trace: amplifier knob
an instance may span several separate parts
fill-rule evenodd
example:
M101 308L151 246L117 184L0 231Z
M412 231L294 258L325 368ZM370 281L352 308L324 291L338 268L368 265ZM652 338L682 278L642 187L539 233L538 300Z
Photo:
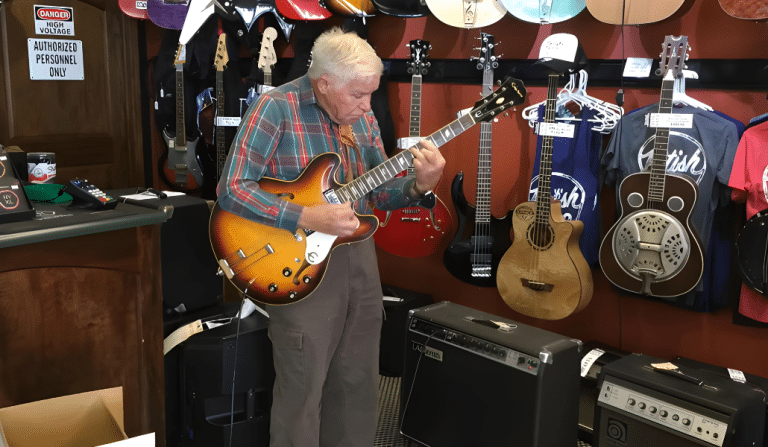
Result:
M691 424L691 421L689 419L685 418L682 421L683 425L687 426Z
M666 417L668 416L668 412L665 410L661 410L659 414L660 414L661 417Z
M638 405L638 407L642 410L646 408L646 404L642 402L641 401Z
M657 408L653 406L649 408L649 412L653 414L655 414L657 410Z
M630 398L629 398L627 403L631 406L635 405L636 401L634 399Z
M678 421L679 420L679 416L676 414L675 413L672 417L672 418L674 421Z

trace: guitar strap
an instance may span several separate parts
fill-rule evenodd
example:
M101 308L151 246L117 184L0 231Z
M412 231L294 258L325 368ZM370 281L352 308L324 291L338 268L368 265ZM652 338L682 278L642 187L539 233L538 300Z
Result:
M355 139L352 125L341 125L339 128L339 139L344 151L343 157L345 157L344 161L345 169L345 182L347 183L355 179L360 174L356 168L362 160L360 151ZM357 162L353 165L350 148L354 148Z

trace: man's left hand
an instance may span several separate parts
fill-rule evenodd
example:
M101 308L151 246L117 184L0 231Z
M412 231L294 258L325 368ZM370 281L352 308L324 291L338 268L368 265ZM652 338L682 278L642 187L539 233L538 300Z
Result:
M416 181L414 187L416 193L422 194L432 190L436 187L442 175L445 164L445 160L437 147L427 139L422 139L418 145L409 150L414 156L413 164L416 176Z

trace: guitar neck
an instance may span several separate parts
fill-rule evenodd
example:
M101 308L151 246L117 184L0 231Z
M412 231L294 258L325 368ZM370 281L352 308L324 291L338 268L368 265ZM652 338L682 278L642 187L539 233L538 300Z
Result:
M263 71L264 85L271 86L272 86L272 74L270 69L266 67Z
M362 198L371 191L394 177L412 165L413 156L409 150L404 150L337 190L336 192L342 202L353 202ZM476 124L471 114L466 114L425 138L436 146L440 147Z
M175 143L176 147L182 147L186 146L186 137L184 119L184 91L183 64L176 64L176 71L175 75L176 83L176 126Z
M553 136L549 135L545 135L542 139L542 146L540 158L539 173L537 196L537 205L536 218L539 223L548 224L550 216L551 193L552 153L553 155ZM555 123L555 118L557 97L556 93L559 76L559 74L551 73L548 79L548 91L545 108L544 123Z
M419 73L418 75L412 75L411 94L411 110L410 114L409 137L420 137L420 125L421 103L422 77Z
M480 139L478 157L478 163L477 180L475 225L490 223L491 211L491 154L492 138L491 140L492 126L490 122L482 122L480 126ZM483 83L482 96L484 97L491 93L493 86L493 69L487 66L483 73Z
M224 127L219 122L216 128L217 166L217 179L221 178L222 173L226 159L227 154L225 142L225 131ZM224 117L224 90L223 71L219 69L216 73L216 84L217 118Z
M650 173L648 199L649 203L663 203L664 197L669 136L669 128L660 127L656 127L654 142L653 156L650 162ZM661 94L658 111L659 115L671 113L674 88L674 79L665 79L662 81Z

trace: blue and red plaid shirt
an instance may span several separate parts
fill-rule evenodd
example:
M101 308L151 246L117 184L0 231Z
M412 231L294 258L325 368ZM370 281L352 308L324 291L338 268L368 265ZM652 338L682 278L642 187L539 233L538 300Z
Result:
M247 110L234 140L217 189L218 203L222 209L256 222L292 231L296 230L303 207L259 188L258 181L265 177L289 181L297 179L311 160L318 155L329 152L338 154L343 162L337 173L339 183L345 182L347 168L353 165L355 178L386 160L378 125L371 111L352 125L359 152L347 149L339 141L339 127L317 103L309 78L305 75L264 94ZM397 177L380 186L368 195L367 200L358 200L354 209L360 214L372 214L369 201L381 210L392 210L415 204L408 193L414 182L413 178Z

